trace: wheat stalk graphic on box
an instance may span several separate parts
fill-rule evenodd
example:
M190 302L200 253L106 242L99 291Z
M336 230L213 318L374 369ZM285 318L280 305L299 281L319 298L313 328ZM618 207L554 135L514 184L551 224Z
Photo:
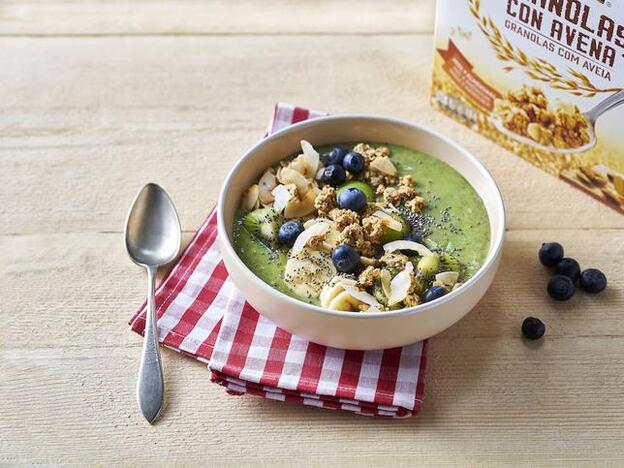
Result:
M490 17L482 16L480 12L480 0L468 0L469 10L476 20L479 28L485 36L496 53L496 57L502 61L515 63L516 65L507 65L503 67L504 71L509 72L517 68L522 69L526 75L535 80L546 83L552 88L567 91L576 96L592 97L599 93L610 93L618 91L622 88L601 88L593 84L586 75L570 67L567 68L567 74L561 74L556 67L549 62L541 58L531 58L519 48L513 46L511 42L503 36L500 30Z

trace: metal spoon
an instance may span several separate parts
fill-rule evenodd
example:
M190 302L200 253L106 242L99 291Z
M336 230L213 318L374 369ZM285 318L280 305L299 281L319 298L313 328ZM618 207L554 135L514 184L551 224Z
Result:
M544 151L554 152L562 154L573 154L588 151L596 145L595 124L598 118L606 112L624 103L624 89L610 95L589 110L583 113L588 123L588 128L589 142L579 147L573 148L557 148L553 146L544 146L529 138L515 133L509 130L504 126L500 116L494 115L490 116L490 122L502 133L520 142L538 149Z
M164 381L159 346L154 299L157 268L170 262L176 257L180 249L181 237L180 223L173 203L165 191L158 185L149 183L139 192L128 215L125 232L126 249L131 259L137 264L146 268L148 277L147 314L143 348L137 385L137 400L143 415L150 424L154 423L161 409L164 395Z

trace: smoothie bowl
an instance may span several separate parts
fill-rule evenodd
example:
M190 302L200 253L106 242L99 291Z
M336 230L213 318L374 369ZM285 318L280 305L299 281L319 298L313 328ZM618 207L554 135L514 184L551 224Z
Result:
M250 149L230 172L221 191L218 210L219 239L224 261L231 277L251 305L282 328L320 344L351 349L372 349L399 346L435 335L460 319L479 301L491 283L500 259L504 234L504 208L498 188L485 168L467 151L441 135L400 120L379 117L346 115L320 118L297 124L270 136Z

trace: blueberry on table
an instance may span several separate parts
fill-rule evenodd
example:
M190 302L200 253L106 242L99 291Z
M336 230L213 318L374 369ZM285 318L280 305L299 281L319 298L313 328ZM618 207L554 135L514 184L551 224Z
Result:
M429 302L442 297L443 296L447 293L446 289L437 285L426 290L423 296L423 301L424 303Z
M360 174L364 168L364 160L363 156L359 153L354 151L351 151L345 155L342 164L344 169L354 174Z
M343 244L336 247L333 251L331 256L333 263L337 270L342 273L352 273L356 271L360 263L360 254L355 249L348 245Z
M343 163L343 160L348 151L342 147L333 147L329 152L325 154L324 159L325 166L337 164L340 165Z
M536 340L540 338L544 335L545 331L545 325L540 319L532 317L527 317L523 322L521 327L523 335L528 339L532 340Z
M607 285L607 279L605 275L599 269L589 268L580 273L579 283L581 288L585 291L593 294L598 293L605 289Z
M580 274L580 266L578 262L574 259L570 258L563 258L556 266L554 271L556 275L561 275L568 276L575 283Z
M575 291L575 287L574 283L568 276L560 275L554 275L548 283L547 287L547 291L550 296L554 299L560 301L565 301L569 299L574 295Z
M541 263L545 266L549 267L553 267L557 265L562 259L564 254L564 250L562 245L556 242L551 242L547 243L543 243L539 251L539 259Z
M341 184L345 181L346 177L346 173L343 167L337 164L332 164L334 165L329 165L324 168L321 178L321 180L333 186L336 186Z
M352 187L340 192L338 196L338 204L341 209L346 209L351 210L357 212L361 212L367 205L367 199L364 193L360 190Z
M289 246L293 245L297 237L304 231L304 227L302 223L298 221L292 220L286 222L280 226L278 233L278 242L285 245Z

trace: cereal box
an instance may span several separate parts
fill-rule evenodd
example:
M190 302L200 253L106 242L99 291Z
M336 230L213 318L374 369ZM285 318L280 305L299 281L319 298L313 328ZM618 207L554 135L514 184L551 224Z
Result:
M623 213L624 207L624 4L618 0L438 0L432 90L432 103L438 109L533 163Z

